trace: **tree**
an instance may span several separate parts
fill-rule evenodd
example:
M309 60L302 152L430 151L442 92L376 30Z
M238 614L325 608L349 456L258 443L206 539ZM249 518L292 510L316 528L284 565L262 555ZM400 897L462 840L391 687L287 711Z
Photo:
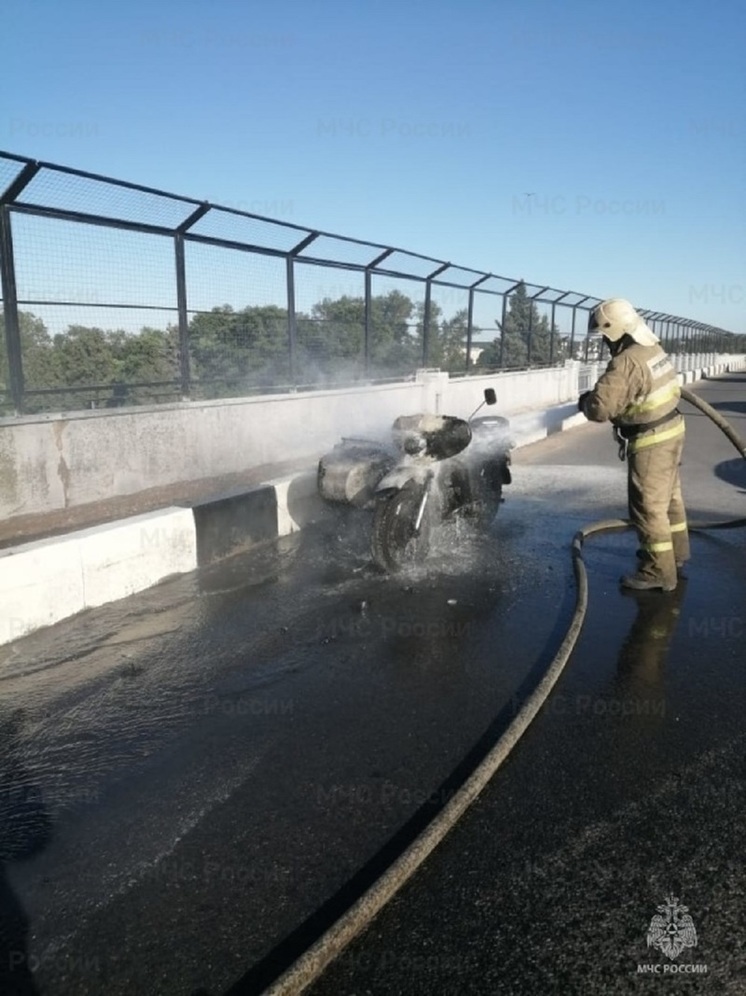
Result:
M499 366L502 358L503 367L526 366L530 363L544 363L555 362L561 359L566 349L560 342L558 329L550 327L548 316L541 315L536 304L528 295L525 283L521 282L509 299L508 308L502 330L502 342L499 336L480 354L478 366Z
M337 299L326 298L314 305L310 316L298 316L298 336L301 361L312 363L326 374L357 374L363 371L365 339L365 301L363 296L356 297L345 295ZM370 372L380 376L412 370L420 363L421 337L411 333L409 324L414 308L412 301L399 291L394 290L384 295L376 295L371 297L370 331Z
M123 395L128 401L137 403L154 402L161 400L172 400L179 390L180 372L178 327L171 325L165 331L145 326L136 334L129 334L119 331L108 334L116 365L116 381L124 387ZM160 382L162 386L139 387L128 389L125 385L142 383L154 385Z
M428 347L427 356L423 357L423 352L425 307L424 302L419 302L415 305L417 361L418 365L423 365L431 367L440 367L443 358L440 337L440 323L442 316L442 311L437 302L431 300L428 333Z
M465 369L466 357L466 347L468 328L468 309L461 309L453 315L451 319L442 321L439 336L439 344L441 352L440 364L442 368L452 372L460 372Z
M44 388L55 386L55 375L52 339L43 321L31 312L19 311L18 316L22 362L25 384L30 387ZM0 314L0 381L1 389L10 391L9 363L6 346L4 314Z
M310 315L297 315L297 339L299 368L304 371L304 378L308 379L320 373L328 376L336 371L341 373L341 367L345 367L347 372L360 370L364 355L365 309L363 298L345 295L337 299L325 298L313 305Z
M270 385L288 377L288 318L286 310L274 305L251 307L236 311L228 304L194 316L189 325L190 352L195 361L193 374L202 382L210 396L228 396L256 384Z
M97 327L87 327L79 325L70 325L65 333L58 333L53 340L58 372L62 383L69 386L104 384L111 383L116 375L116 364L112 348L105 331Z
M384 375L412 371L420 364L421 349L416 336L411 333L410 324L414 309L413 303L409 297L397 290L392 290L388 294L373 296L371 303L371 325L372 329L371 356L374 372Z

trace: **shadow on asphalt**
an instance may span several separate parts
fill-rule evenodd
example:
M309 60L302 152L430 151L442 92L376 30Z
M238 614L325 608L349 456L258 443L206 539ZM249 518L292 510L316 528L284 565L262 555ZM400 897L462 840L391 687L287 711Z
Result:
M736 400L720 401L711 402L711 407L717 410L734 413L740 415L746 414L746 401Z
M746 460L739 458L722 462L714 468L714 473L720 480L733 485L740 489L742 494L746 489Z
M5 873L5 863L26 859L42 851L51 838L51 825L47 811L42 801L40 788L32 783L29 774L19 760L19 742L23 719L22 713L0 715L0 989L2 993L11 996L35 996L39 993L33 977L33 969L28 954L29 920L14 893Z
M746 374L739 375L720 375L714 378L705 378L705 380L717 383L739 383L743 384L746 379Z

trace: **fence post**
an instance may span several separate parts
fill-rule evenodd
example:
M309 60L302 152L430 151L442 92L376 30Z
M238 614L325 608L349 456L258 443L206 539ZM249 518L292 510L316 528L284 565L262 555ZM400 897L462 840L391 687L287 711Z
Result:
M531 368L533 337L533 330L534 308L535 304L533 298L529 298L529 310L527 336L527 355L526 360L527 364L527 368Z
M297 330L297 324L295 304L294 260L292 255L287 255L286 262L287 300L288 326L288 350L289 380L291 385L295 385Z
M432 280L436 277L450 267L451 263L445 263L429 275L426 279L425 299L424 303L423 326L422 363L423 367L427 367L429 358L430 348L430 329Z
M372 270L393 253L394 249L388 248L368 264L365 269L364 282L365 293L364 308L364 367L365 375L369 376L372 347Z
M500 340L499 363L499 368L503 370L504 363L505 329L505 325L507 313L508 297L507 291L503 296L500 327Z
M556 313L556 305L572 292L564 292L551 303L551 311L550 348L550 363L554 363L556 331L555 327Z
M8 205L1 205L0 210L0 273L4 310L5 337L8 360L10 387L10 392L16 416L22 414L24 395L24 381L16 284L10 211Z
M574 351L576 328L577 304L572 306L571 332L569 348L569 352L571 360L575 360Z
M464 364L464 372L468 373L471 363L471 356L473 332L474 286L469 289L468 297L467 316L467 325Z
M191 227L211 210L211 205L207 202L202 202L174 231L174 240L176 275L176 290L179 340L180 375L182 400L189 400L191 389L191 373L190 364L185 255L185 234Z
M174 235L174 241L176 272L176 286L178 325L181 392L182 400L189 400L191 387L187 301L184 236L180 231Z
M363 345L364 355L364 375L369 377L371 352L372 322L372 277L370 268L366 268L364 275L364 341Z
M288 252L286 258L288 329L288 352L290 383L295 386L297 339L297 325L295 293L295 284L294 263L295 257L318 237L319 232L310 232L305 238Z

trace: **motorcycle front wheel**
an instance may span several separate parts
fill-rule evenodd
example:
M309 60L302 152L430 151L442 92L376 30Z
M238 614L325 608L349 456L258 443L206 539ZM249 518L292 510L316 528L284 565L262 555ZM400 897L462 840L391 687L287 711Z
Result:
M419 531L414 528L424 493L424 487L416 486L376 496L371 544L372 559L380 569L393 572L424 561L429 551L435 496L429 493Z
M475 524L480 530L488 530L495 518L502 502L503 484L510 480L508 467L504 462L491 460L484 463L477 471L474 478L472 497L472 517Z

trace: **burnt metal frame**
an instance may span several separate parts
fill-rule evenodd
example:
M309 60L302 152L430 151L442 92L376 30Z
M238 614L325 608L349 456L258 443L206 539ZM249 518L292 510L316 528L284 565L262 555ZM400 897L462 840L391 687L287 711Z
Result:
M531 363L534 303L543 303L551 306L550 362L554 361L556 305L572 294L580 299L573 304L561 305L572 309L570 352L574 351L577 309L589 311L600 298L510 279L393 247L318 230L108 177L0 151L0 162L17 164L18 171L0 197L0 285L2 292L11 399L17 415L23 411L24 396L86 390L88 386L25 390L18 304L73 305L78 302L47 301L19 302L16 283L12 223L13 212L59 220L172 238L174 249L176 310L180 352L179 387L183 399L188 401L194 382L190 367L188 289L185 256L186 242L286 259L286 275L288 358L291 383L296 383L297 321L295 302L295 262L364 273L364 335L362 347L365 373L370 374L372 346L372 276L376 275L425 284L422 337L422 363L426 366L430 352L432 300L432 286L449 286L468 293L466 342L464 368L467 373L471 367L475 294L486 294L501 300L499 367L503 367L505 338L504 329L510 295L523 285L535 291L527 296L532 303L529 322L527 362ZM31 181L42 171L105 184L111 188L150 195L181 206L190 213L175 227L27 202L21 199ZM296 233L301 237L289 250L206 235L193 231L194 225L211 212L241 217ZM702 352L711 344L724 345L734 334L696 321L657 312L641 312L665 327L665 341L671 341L672 330L684 329L690 338L702 338ZM322 235L340 244L369 247L374 258L362 263L301 254ZM388 268L383 265L395 252L412 261L434 264L424 276L398 268ZM442 279L451 268L476 277L468 283ZM507 286L497 291L481 286L491 279L503 280ZM114 307L148 310L148 306L110 305ZM135 388L146 384L127 385Z

